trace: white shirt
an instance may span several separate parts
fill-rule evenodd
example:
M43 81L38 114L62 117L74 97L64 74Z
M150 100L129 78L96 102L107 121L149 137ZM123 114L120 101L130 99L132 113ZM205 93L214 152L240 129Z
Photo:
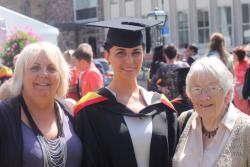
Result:
M234 106L230 104L228 112L227 112L224 116L221 122L220 122L218 130L216 134L213 138L211 142L207 147L206 149L203 148L202 131L201 123L201 119L197 114L196 116L193 120L189 131L188 138L185 145L184 149L181 151L181 155L180 156L177 160L178 167L213 167L219 156L221 154L226 142L230 135L238 115Z

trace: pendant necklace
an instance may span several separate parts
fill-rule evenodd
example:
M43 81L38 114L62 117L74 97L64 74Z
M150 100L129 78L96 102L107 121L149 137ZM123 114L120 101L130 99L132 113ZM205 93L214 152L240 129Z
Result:
M214 130L210 131L206 130L204 126L202 121L201 120L202 124L202 135L203 133L206 137L211 138L215 136L217 132L218 128L218 127Z

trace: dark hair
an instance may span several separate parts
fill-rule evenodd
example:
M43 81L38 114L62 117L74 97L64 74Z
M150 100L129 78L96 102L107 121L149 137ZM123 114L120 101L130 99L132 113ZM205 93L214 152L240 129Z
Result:
M227 64L227 56L225 46L225 42L223 34L216 32L212 34L210 38L210 43L209 45L210 51L217 51L219 53L220 57L220 59L225 63L223 64Z
M109 52L109 50L114 46L108 43L106 41L103 46L106 51Z
M198 47L193 44L191 44L188 48L194 52L196 55L198 52Z
M170 59L172 59L176 57L177 55L177 48L173 45L168 45L164 47L163 51L166 56Z
M177 76L177 87L178 91L182 96L185 92L185 89L184 89L186 85L186 78L188 73L190 69L190 67L182 67L184 68L179 68L176 70L178 78Z
M243 47L236 47L233 51L233 52L237 57L239 62L241 62L245 59L246 53Z
M112 47L116 45L112 45L106 42L105 42L103 46L106 51L109 52ZM145 43L140 44L142 45L143 51L145 48ZM139 45L138 44L138 46L139 46Z
M159 47L155 47L154 50L153 55L153 59L150 65L149 78L150 80L152 77L157 71L160 67L162 62L164 62L165 64L166 61L163 55L163 46L157 46Z
M153 57L153 61L152 59L153 62L152 63L157 61L164 62L165 62L165 58L163 56L163 46L162 45L154 48Z

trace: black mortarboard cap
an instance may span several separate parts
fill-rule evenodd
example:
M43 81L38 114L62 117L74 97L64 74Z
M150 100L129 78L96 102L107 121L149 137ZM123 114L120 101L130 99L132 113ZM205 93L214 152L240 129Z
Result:
M146 30L146 53L150 52L151 43L150 32L150 27L156 26L156 25L162 23L159 21L154 20L137 18L125 17L120 17L122 18L118 18L110 20L94 22L88 23L87 26L101 27L105 28L109 28L109 29L106 40L104 46L105 49L109 48L115 45L116 46L130 48L143 44L143 39L142 30Z

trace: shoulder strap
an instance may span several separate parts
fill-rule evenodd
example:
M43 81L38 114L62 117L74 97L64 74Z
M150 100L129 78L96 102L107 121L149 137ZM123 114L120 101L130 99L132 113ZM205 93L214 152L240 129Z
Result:
M193 112L193 110L189 110L185 112L182 114L186 114L180 119L179 120L179 129L180 135L182 133L187 123L187 122L191 116Z

